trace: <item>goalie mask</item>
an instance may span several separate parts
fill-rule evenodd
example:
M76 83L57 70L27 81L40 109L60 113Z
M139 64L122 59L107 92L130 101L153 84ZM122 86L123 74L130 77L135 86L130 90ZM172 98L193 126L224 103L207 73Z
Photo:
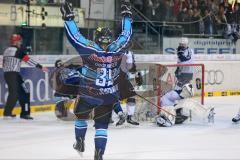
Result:
M194 90L192 84L188 83L189 84L185 84L182 88L182 92L181 90L180 96L184 98L189 98L194 96Z
M95 42L100 45L107 45L111 43L112 41L112 34L109 28L105 28L99 27L96 29L95 36Z

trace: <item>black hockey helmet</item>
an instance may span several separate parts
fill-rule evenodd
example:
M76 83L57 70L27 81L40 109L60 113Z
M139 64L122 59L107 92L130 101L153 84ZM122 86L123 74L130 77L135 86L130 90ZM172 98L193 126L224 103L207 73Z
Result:
M96 43L101 45L103 44L107 44L107 45L111 43L112 41L112 34L109 28L105 27L107 28L98 27L95 32L95 41Z
M58 68L62 67L63 65L63 64L62 60L59 59L55 61L55 67Z

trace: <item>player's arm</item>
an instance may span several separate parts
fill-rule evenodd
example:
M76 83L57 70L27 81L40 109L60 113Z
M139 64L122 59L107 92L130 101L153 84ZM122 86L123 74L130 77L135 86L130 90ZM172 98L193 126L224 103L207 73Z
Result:
M134 64L134 62L133 55L131 51L127 51L125 54L126 58L126 67L128 70L129 71L133 68Z
M179 62L184 62L188 61L192 59L192 50L188 48L189 49L183 50L180 48L177 49L177 53L178 59L181 61Z
M95 43L94 42L87 39L81 34L74 20L74 14L73 9L71 4L67 2L65 2L61 7L61 9L62 17L65 22L64 21L64 26L66 33L67 37L69 41L76 49L79 53L83 53L86 54L91 53L94 51L99 51L101 50L99 46Z
M122 23L122 31L121 33L115 41L110 44L109 49L110 52L116 52L116 53L120 51L121 50L126 47L129 42L131 38L132 32L132 16L130 2L125 2L128 0L126 0L122 3L121 7Z
M22 48L17 51L17 56L29 65L32 66L36 67L36 68L40 69L45 72L46 72L49 70L45 67L44 67L40 64L29 57L28 53L29 53L31 49L29 48L27 48L25 49Z

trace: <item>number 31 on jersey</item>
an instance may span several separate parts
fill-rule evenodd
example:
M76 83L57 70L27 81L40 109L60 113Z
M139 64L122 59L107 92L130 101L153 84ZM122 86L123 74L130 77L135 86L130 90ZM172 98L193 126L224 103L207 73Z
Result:
M98 68L97 70L98 76L96 80L96 85L99 86L103 87L108 86L109 86L113 85L112 78L112 70L108 68Z

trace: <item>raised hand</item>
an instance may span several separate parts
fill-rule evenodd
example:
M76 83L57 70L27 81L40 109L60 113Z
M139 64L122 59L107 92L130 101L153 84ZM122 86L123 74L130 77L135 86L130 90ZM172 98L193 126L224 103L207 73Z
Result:
M122 16L126 16L126 15L131 17L132 14L131 9L131 5L130 0L122 0L121 5L121 14Z
M62 4L60 10L62 14L62 19L66 21L68 21L73 20L75 16L74 15L73 8L71 3L65 2L66 3Z

